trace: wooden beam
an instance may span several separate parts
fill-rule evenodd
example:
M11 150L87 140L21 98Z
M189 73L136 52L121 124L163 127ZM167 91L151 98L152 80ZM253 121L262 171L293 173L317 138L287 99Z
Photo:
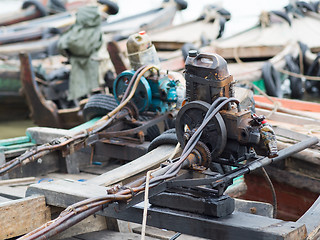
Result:
M8 202L0 203L0 239L5 239L10 238L24 234L29 232L47 222L51 219L50 209L46 205L44 196L33 196L23 199L17 200L13 200Z
M120 182L125 179L136 175L149 169L154 168L158 166L170 156L174 150L175 146L171 145L163 145L146 154L137 159L119 167L113 170L107 172L97 177L91 179L86 182L92 184L108 186L116 183Z
M23 184L27 184L34 183L36 179L34 178L36 177L28 177L24 178L20 178L12 179L0 180L0 186L4 185L13 186L11 185Z
M228 216L220 218L217 218L190 213L185 214L181 211L177 211L164 208L154 207L148 207L148 219L147 224L150 226L176 231L186 234L213 239L234 239L238 240L253 239L305 239L306 235L306 228L304 224L276 219L240 212L235 212ZM112 206L105 208L102 214L105 215L132 222L141 223L143 212L143 204L139 204L124 211L116 212Z
M292 116L294 115L278 112L273 112L271 116L269 117L267 117L267 119L275 121L283 122L284 123L288 123L288 119L290 119L290 124L305 125L314 125L319 126L320 122L319 120L316 120L309 118L298 116ZM260 115L264 115L266 116L271 113L271 112L272 111L259 108L256 108L256 113Z
M183 215L183 212L170 210L163 208L156 208L152 207L148 209L148 225L160 228L164 228L189 234L210 238L219 239L219 236L225 239L247 239L251 238L258 239L304 239L306 235L306 229L304 224L292 222L288 222L281 220L251 214L236 212L224 218L217 218L188 213ZM48 204L62 207L66 207L76 202L93 197L101 196L106 194L105 187L97 186L93 184L65 181L57 181L47 183L31 185L28 189L27 196L34 194L41 194L45 195ZM143 206L137 205L119 212L114 210L118 204L113 204L97 214L110 217L132 222L141 223L142 217Z
M223 47L212 45L214 46L208 46L201 49L204 52L215 52L220 55L226 59L234 59L236 55L240 58L264 58L268 57L270 58L276 55L283 50L283 46L262 46L232 47Z

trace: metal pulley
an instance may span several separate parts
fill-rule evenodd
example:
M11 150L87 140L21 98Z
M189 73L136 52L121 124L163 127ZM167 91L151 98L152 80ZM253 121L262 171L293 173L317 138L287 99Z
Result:
M137 107L140 113L148 109L151 104L152 98L152 94L150 86L148 82L145 77L142 76L138 85L135 93L132 100L133 102ZM135 72L136 71L129 70L125 71L118 75L118 76L115 80L113 86L113 93L116 100L119 104L121 102L123 95L128 87L129 83L133 76Z
M200 100L191 102L183 106L178 113L176 119L176 132L178 140L182 147L184 147L186 143L201 124L204 119L206 114L210 107L210 104ZM219 112L213 117L208 124L204 129L202 134L199 140L204 143L209 149L213 158L219 156L223 151L226 145L227 141L227 132L225 124L223 119Z

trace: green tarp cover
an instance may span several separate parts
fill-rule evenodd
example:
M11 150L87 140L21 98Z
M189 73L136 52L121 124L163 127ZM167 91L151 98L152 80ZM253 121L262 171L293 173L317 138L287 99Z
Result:
M79 9L76 16L76 23L65 33L60 37L58 44L58 48L61 54L69 58L72 66L69 83L69 100L78 98L86 95L90 93L92 89L99 87L99 62L90 59L95 56L102 44L102 34L100 29L101 19L96 6L86 6Z

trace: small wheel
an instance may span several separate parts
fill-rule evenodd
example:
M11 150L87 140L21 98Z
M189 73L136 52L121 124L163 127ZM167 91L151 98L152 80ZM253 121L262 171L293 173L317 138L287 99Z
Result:
M143 77L141 77L141 78L134 95L132 99L133 102L137 107L140 113L148 109L151 104L152 99L152 95L150 86L147 80ZM130 81L134 74L134 71L123 71L115 80L113 86L113 93L117 102L120 103L121 99L122 99L123 95L128 87Z
M147 127L147 131L145 136L145 140L147 141L151 141L153 140L160 135L160 130L157 124L156 124L152 126L148 128ZM139 121L147 121L152 120L153 117L143 115L139 115L138 118Z
M83 111L83 115L85 120L88 121L96 117L100 117L105 115L110 112L118 106L118 105L114 97L109 95L101 94L96 94L92 96L91 96L88 101L84 107Z
M192 132L196 130L200 126L204 119L206 114L211 105L203 101L193 101L183 106L178 113L176 119L176 132L178 140L183 148L186 144L185 133L185 128ZM218 157L223 151L226 145L227 139L227 133L225 124L223 119L219 113L217 113L214 118L210 120L208 124L203 131L200 140L209 148L211 152L212 158Z
M178 141L175 129L170 129L164 132L163 133L152 140L148 148L148 152L150 152L151 151L159 146L164 145L175 145L179 142Z

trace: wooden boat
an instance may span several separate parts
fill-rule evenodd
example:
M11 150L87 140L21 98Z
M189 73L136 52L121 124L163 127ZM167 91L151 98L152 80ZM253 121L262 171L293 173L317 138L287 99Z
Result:
M181 71L184 67L183 51L185 55L187 50L180 50L186 44L191 44L200 48L201 44L201 38L205 40L207 44L223 34L224 22L231 18L226 9L219 13L219 8L207 6L205 8L207 16L202 14L197 19L177 25L153 29L151 29L147 32L155 46L161 62L161 68L176 71ZM126 40L120 41L113 41L110 39L108 50L114 65L116 72L121 72L124 66L129 69L127 61L121 56L126 56L127 49L126 46ZM207 36L209 32L211 36ZM190 34L191 31L195 34ZM224 18L224 21L220 20Z
M28 107L25 96L23 92L20 77L20 63L13 59L14 60L3 60L0 66L0 100L1 98L0 119L1 121L27 119L30 117L30 111ZM50 58L39 60L33 60L33 67L42 68L48 73L58 71L56 70L68 67L61 62L68 60L61 56L55 56ZM11 114L7 114L10 110ZM41 81L40 79L37 80Z
M222 37L224 30L226 21L230 21L231 15L227 10L220 7L210 5L208 6L204 6L203 12L198 19L177 25L156 30L152 30L149 32L152 41L156 48L160 51L167 51L180 50L187 43L198 47L206 45L215 40ZM187 34L191 32L194 34Z
M105 186L111 186L119 182L126 182L131 181L128 177L135 177L140 173L157 166L172 153L174 146L161 146L155 150L135 160L140 155L145 154L146 147L110 141L98 142L94 151L89 147L66 157L62 159L59 152L55 152L42 158L41 161L31 163L17 168L11 173L11 177L26 177L30 174L48 173L66 168L69 173L75 173L80 171L89 172L101 171L105 173L85 182L78 182L67 180L62 180L32 185L27 192L27 197L36 194L44 195L48 205L66 208L69 204L84 198L96 196L105 192ZM319 224L319 219L312 218L312 213L318 205L319 201L312 207L313 202L317 199L320 192L318 170L320 157L319 144L302 152L293 155L280 164L266 167L267 171L273 182L278 201L278 220L267 217L257 216L261 209L254 205L247 205L245 211L254 215L237 212L223 220L224 228L219 228L224 237L231 236L224 232L228 228L228 234L232 233L233 238L239 236L240 240L239 228L247 233L256 234L258 236L271 234L275 238L284 238L284 234L289 238L295 239L314 234ZM288 126L288 118L292 124L296 122L305 126L312 123L318 126L320 121L309 117L301 117L286 113L274 113L268 116L271 111L256 107L257 114L264 114L273 125L277 135L279 150L307 138L311 135L315 135L318 133L309 131L301 133L283 128ZM1 149L7 157L12 158L26 149L36 145L45 143L56 137L70 135L74 131L79 131L92 125L95 119L86 125L71 131L46 128L32 128L28 130L26 137L22 138L0 141ZM245 176L246 186L246 193L242 190L235 193L241 198L246 199L272 202L269 192L269 186L265 183L265 179L258 173L253 173ZM109 162L108 158L115 158L128 157L134 161L112 171L106 172L105 168L98 168ZM207 216L196 215L198 220L216 229L216 224L221 225L221 221L214 220ZM184 231L189 234L198 234L203 237L207 236L197 232L191 232L181 228L165 225L154 224L153 225L158 227L172 229L176 231ZM282 230L276 233L269 228L275 224L279 224ZM248 220L232 224L232 219L240 216ZM97 161L101 164L89 167L90 161ZM115 144L121 154L115 155ZM39 225L49 220L43 217ZM251 228L251 223L249 219L255 222L255 227ZM261 231L262 223L267 223ZM43 212L39 210L39 215L43 216ZM7 197L14 195L7 192ZM316 109L318 103L311 108ZM302 215L310 208L310 212ZM6 188L2 191L7 191L11 189ZM130 221L139 221L131 218ZM152 208L148 210L153 214ZM294 104L289 104L294 107Z
M260 21L257 25L242 32L236 34L227 38L215 41L212 45L216 52L228 59L233 59L237 57L241 59L252 58L269 58L276 55L290 42L295 41L295 42L299 41L305 44L310 48L312 52L320 52L319 39L319 34L317 26L319 25L320 17L318 9L310 10L298 5L295 7L289 5L282 11L272 11L268 13L262 13L260 17ZM300 11L300 14L296 14L295 11ZM262 19L267 18L265 22Z
M21 9L14 12L10 12L1 16L0 21L0 26L6 26L34 19L43 17L59 12L68 11L72 11L84 5L89 3L90 1L86 0L66 1L63 4L59 1L51 2L50 5L48 0L40 0L38 1L24 1L21 7Z
M283 164L266 168L268 173L272 180L277 193L278 209L278 219L271 219L270 212L265 216L262 209L270 209L270 205L263 204L259 206L256 202L247 202L244 208L240 209L223 221L212 220L207 216L197 215L197 221L203 221L203 224L209 224L216 232L217 224L223 224L223 228L219 229L224 239L230 239L230 233L233 239L241 239L244 232L251 235L258 234L270 235L270 239L299 239L303 237L315 235L319 225L319 221L312 217L319 203L319 177L314 169L319 167L319 145L297 154L285 160ZM41 206L46 204L65 208L70 204L84 198L96 196L105 191L105 186L112 186L119 182L129 182L140 174L144 174L146 170L157 166L166 158L171 155L174 147L165 145L125 165L110 171L110 167L101 167L105 164L85 167L85 163L89 161L90 150L81 151L72 157L64 159L69 170L76 167L70 163L76 159L79 168L83 173L76 175L66 175L48 174L46 178L21 179L21 184L36 181L42 182L31 185L27 191L28 198L19 200L28 210L22 211L25 217L33 207L27 201L35 204L39 197L35 198L32 194L44 195L46 200L41 199ZM237 197L273 203L269 188L260 174L254 173L245 176L246 184L246 193ZM40 128L33 128L28 130L28 136L40 143L44 142L55 137L68 134L67 130ZM294 142L306 138L306 135L286 130L282 128L275 128L280 143L289 145ZM58 169L61 163L57 155L51 155L50 159L47 157L43 158L41 163L34 163L44 172L49 172ZM6 203L0 204L0 207L5 206L10 209L17 205L17 201L7 202L11 198L20 198L10 185L10 180L7 180L8 186L0 187L0 194L6 197ZM27 223L23 224L27 230L23 230L11 221L6 221L16 227L10 237L26 233L34 228ZM100 161L106 164L106 155L100 155L107 145L102 148L97 148L93 156L94 161ZM48 213L41 208L33 213L38 215L38 227L50 219L43 216ZM182 227L155 224L149 219L148 223L154 226L182 232ZM12 176L18 177L17 173L24 173L26 178L28 172L25 164L23 170L18 168ZM231 225L231 219L241 217L248 220ZM280 231L276 233L269 228L275 224L279 224ZM311 161L314 175L303 172L311 167ZM198 234L203 237L208 235L183 230L188 234ZM96 231L104 228L96 228L96 223L88 231ZM249 219L255 220L256 228L252 228ZM74 232L68 234L83 233L81 227ZM18 179L14 179L11 184L19 185ZM147 212L153 216L153 207ZM95 177L84 173L97 173ZM97 214L109 216L105 211ZM142 219L130 220L138 223ZM20 188L24 195L26 188ZM261 228L266 221L268 226ZM112 151L106 151L107 157ZM11 210L7 210L11 214L15 215ZM36 169L33 165L32 174ZM15 139L16 143L22 139ZM189 218L194 215L188 213ZM228 235L224 232L228 228ZM183 217L180 211L179 218ZM8 148L5 153L9 155ZM12 154L14 148L10 148ZM304 166L302 169L301 162ZM81 182L77 181L82 178ZM99 222L98 218L95 223ZM264 216L256 216L260 214Z
M41 58L58 54L56 47L56 44L59 38L57 35L75 22L75 18L74 14L68 13L61 13L54 16L49 16L40 20L35 20L31 21L29 26L34 29L31 29L23 24L17 24L16 26L12 26L7 36L0 37L0 42L7 43L6 45L0 46L0 55L11 57L16 57L21 52L31 53L33 57ZM116 21L104 21L102 24L102 30L105 35L107 35L106 39L111 39L115 35L120 35L127 36L143 29L150 29L167 26L171 24L176 12L179 8L179 4L170 2L170 4L147 11L147 12L124 18ZM47 32L52 33L52 34L43 35ZM21 40L29 40L25 42L21 42ZM139 26L145 26L142 28Z
M49 39L66 31L69 27L75 23L76 19L75 15L76 13L75 9L70 9L68 12L66 8L64 12L63 12L28 21L26 21L16 24L11 25L2 30L0 40L0 45L19 43L23 42L22 45L26 42L44 39ZM103 1L104 5L99 5L99 9L103 15L112 14L116 14L118 11L118 6L113 2L107 1ZM85 5L85 0L82 5Z
M37 83L35 79L35 74L32 67L31 62L31 58L26 54L20 56L21 65L20 66L20 78L24 94L29 106L31 114L31 118L33 119L34 123L40 126L48 126L66 128L70 128L79 125L79 123L83 122L83 117L79 114L80 110L80 107L76 107L65 109L58 109L57 105L53 101L63 96L51 94L51 98L48 96L45 98ZM61 80L55 80L46 84L49 84L46 88L50 88L50 84L52 84L52 89L54 84L57 88L61 88L61 91L68 89L68 82Z
M167 3L164 2L162 6L150 10L145 12L123 18L119 20L112 21L112 20L102 23L102 31L103 33L111 35L111 40L114 36L115 39L123 39L127 38L131 34L144 30L147 31L167 27L171 25L175 15L177 11L185 9L187 6L187 2L178 0L180 1L170 1Z

